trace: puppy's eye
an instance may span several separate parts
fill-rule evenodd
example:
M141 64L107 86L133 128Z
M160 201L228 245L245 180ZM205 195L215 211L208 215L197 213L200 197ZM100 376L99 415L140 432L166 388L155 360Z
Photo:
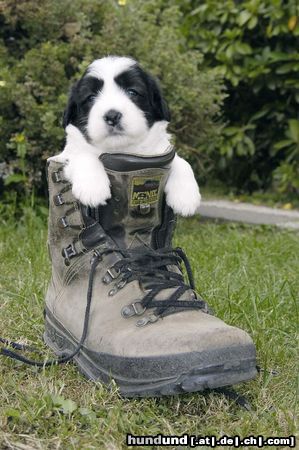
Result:
M88 96L84 99L84 103L93 101L95 98L95 96L96 95L92 94Z
M128 95L132 97L137 97L135 96L141 95L134 89L130 89L132 88L126 90L126 91Z

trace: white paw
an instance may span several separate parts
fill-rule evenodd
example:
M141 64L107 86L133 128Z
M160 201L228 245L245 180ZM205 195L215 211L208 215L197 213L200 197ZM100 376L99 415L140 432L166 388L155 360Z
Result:
M169 206L173 209L176 214L183 216L191 216L199 212L201 197L198 186L197 186L196 182L189 182L187 181L183 184L174 182L175 180L169 179L167 183L165 188L166 196L166 201Z
M84 153L96 154L95 155L99 156L100 152L98 148L95 147L88 142L85 137L78 128L70 124L65 128L66 134L66 145L64 151L72 155L77 154L81 155Z
M52 161L60 163L67 163L68 161L67 157L63 154L63 152L59 154L51 157L47 158L47 161Z
M65 129L67 141L68 144L83 145L87 143L84 136L78 128L71 124L69 124Z
M84 205L92 207L96 207L100 205L105 205L108 199L111 198L111 192L109 182L105 182L97 180L90 180L92 179L82 177L80 180L74 180L72 188L72 192L75 198L79 200Z
M64 174L67 180L69 180L72 184L72 192L75 198L79 200L83 205L94 207L101 205L105 205L107 200L111 197L110 185L110 181L108 176L99 160L93 156L84 155L80 158L72 158L69 163L64 169Z

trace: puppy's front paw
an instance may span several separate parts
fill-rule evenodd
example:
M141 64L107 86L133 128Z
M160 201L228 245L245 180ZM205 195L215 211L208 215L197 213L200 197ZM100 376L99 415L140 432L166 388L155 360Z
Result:
M67 163L68 161L67 157L63 154L63 152L61 153L48 158L47 159L48 162L52 161L60 163Z
M78 161L74 167L74 162L65 166L64 171L65 176L72 184L72 192L75 198L79 200L83 204L87 206L94 207L101 205L105 205L107 200L111 197L110 185L110 181L107 174L101 166L97 166L98 162L97 160L93 161L89 161L88 165L84 166L87 162L86 158L82 161Z
M183 184L179 183L175 183L174 180L169 179L167 183L165 188L166 196L166 201L169 206L173 209L176 214L183 216L191 216L197 213L199 209L201 198L200 192L196 182L187 181Z
M67 139L67 141L69 141L76 144L84 143L86 142L84 137L80 130L75 126L71 124L69 124L66 128L65 130Z
M72 190L74 197L78 199L81 203L87 206L94 207L101 205L105 205L108 199L111 198L111 193L109 183L105 182L99 182L99 180L81 179L82 180L77 180L73 183Z

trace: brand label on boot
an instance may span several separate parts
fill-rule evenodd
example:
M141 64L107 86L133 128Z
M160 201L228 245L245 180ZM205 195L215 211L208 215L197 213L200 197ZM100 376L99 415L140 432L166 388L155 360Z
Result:
M159 186L161 178L156 176L151 178L145 177L134 177L132 180L131 196L130 205L133 206L137 206L147 204L152 204L158 201Z

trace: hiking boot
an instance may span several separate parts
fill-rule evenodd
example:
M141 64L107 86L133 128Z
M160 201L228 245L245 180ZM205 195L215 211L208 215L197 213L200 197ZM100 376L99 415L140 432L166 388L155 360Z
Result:
M156 396L196 391L230 385L253 378L256 374L255 347L249 335L240 329L228 325L211 314L207 305L196 292L190 265L186 256L180 248L172 249L171 243L175 222L174 214L165 201L164 188L174 153L173 149L162 156L146 157L118 154L105 154L100 157L110 179L112 196L105 206L90 208L79 203L73 196L70 183L63 177L63 165L54 161L49 162L48 171L50 206L48 243L52 264L52 276L46 297L45 342L59 356L74 353L74 360L84 375L91 379L109 384L113 378L124 396ZM187 274L188 282L183 277L182 266Z

